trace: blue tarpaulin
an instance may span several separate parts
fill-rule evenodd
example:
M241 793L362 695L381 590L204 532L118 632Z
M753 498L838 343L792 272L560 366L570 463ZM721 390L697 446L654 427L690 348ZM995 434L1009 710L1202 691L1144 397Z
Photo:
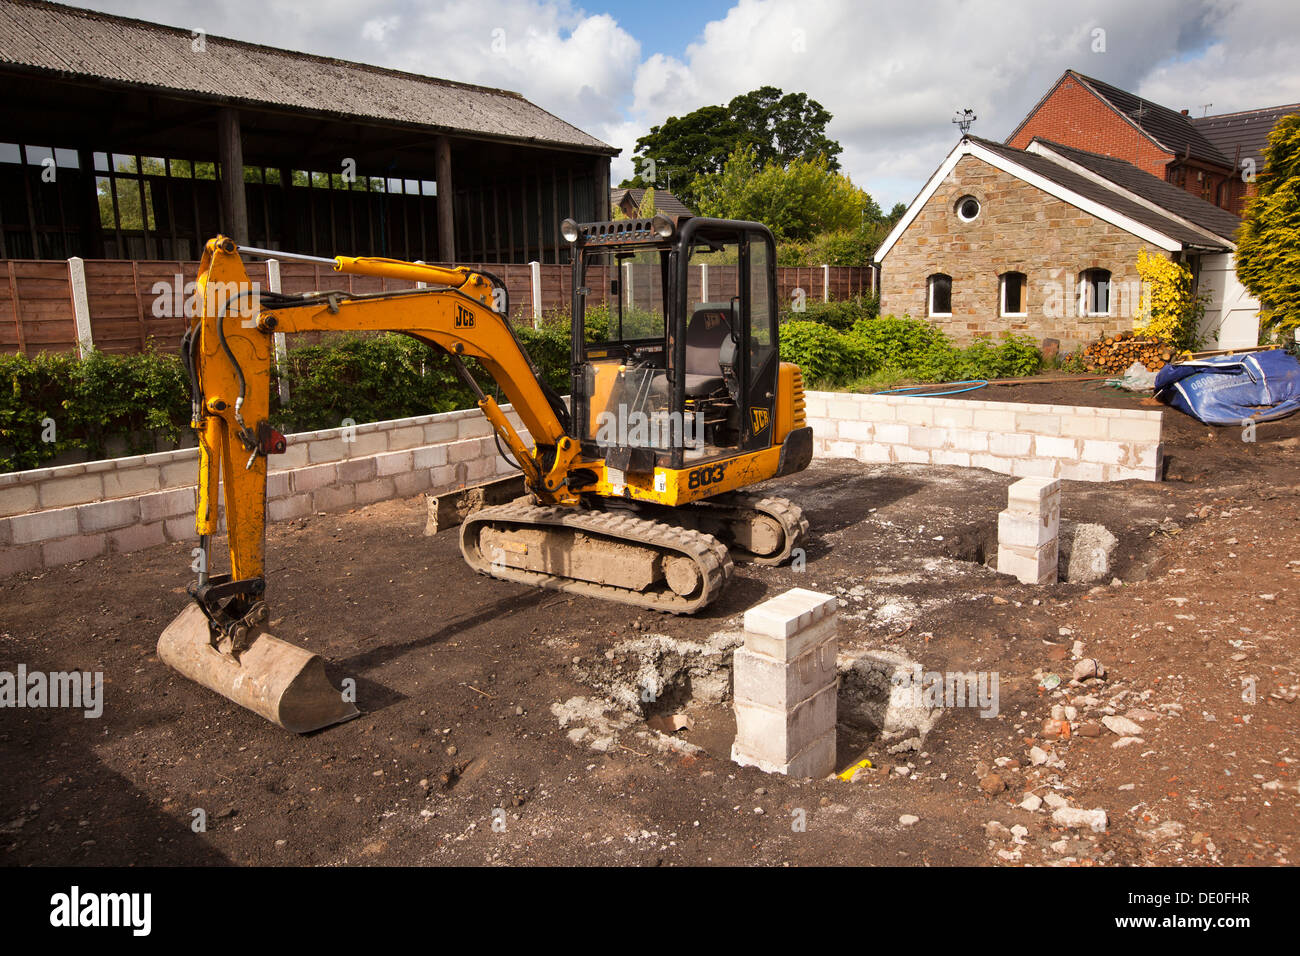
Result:
M1280 418L1300 410L1300 361L1288 352L1273 350L1232 355L1216 356L1169 365L1159 371L1155 380L1155 397L1207 424L1242 425L1249 421L1260 422Z

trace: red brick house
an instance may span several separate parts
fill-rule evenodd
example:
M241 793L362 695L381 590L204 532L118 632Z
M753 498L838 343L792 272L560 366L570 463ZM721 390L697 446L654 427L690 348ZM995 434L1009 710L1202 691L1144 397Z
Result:
M1238 174L1235 155L1217 145L1218 136L1207 135L1209 129L1190 117L1187 110L1177 111L1068 69L1005 140L1005 144L1023 150L1036 138L1121 159L1226 210L1239 214L1248 186Z

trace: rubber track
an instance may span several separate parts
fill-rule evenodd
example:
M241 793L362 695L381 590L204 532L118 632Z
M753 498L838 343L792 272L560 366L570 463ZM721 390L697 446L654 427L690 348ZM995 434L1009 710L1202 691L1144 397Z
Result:
M524 500L483 509L470 515L461 525L461 549L466 561L474 570L500 579L602 599L668 613L690 614L709 604L723 591L735 567L726 546L711 535L626 514L576 510L569 508L533 505ZM701 572L702 590L694 598L682 598L664 584L662 591L644 592L508 567L495 568L478 549L476 528L487 524L541 527L564 527L638 547L651 547L659 553L690 557Z
M801 546L809 532L809 523L800 506L789 499L779 496L769 496L747 492L730 492L696 502L687 506L683 510L695 508L755 512L770 516L779 522L785 536L784 546L774 555L763 557L744 552L735 552L732 556L734 561L767 566L776 566L788 559L795 548Z

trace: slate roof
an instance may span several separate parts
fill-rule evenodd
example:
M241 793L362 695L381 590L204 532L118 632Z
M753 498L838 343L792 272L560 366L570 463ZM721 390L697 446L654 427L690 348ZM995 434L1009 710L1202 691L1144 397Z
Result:
M1232 167L1232 159L1215 146L1193 122L1189 116L1136 95L1107 83L1072 71L1067 72L1091 89L1135 124L1165 149L1180 158L1187 154L1194 159Z
M654 189L654 198L656 211L670 217L685 216L694 216L697 214L683 203L673 193L660 189ZM632 200L638 208L643 200L645 192L645 188L615 188L611 190L610 199L611 205L619 204L627 194L631 194Z
M455 82L333 58L307 54L207 35L204 54L192 51L192 31L36 0L5 0L0 5L0 69L65 78L76 77L172 93L180 97L259 106L435 129L441 132L499 140L553 145L603 155L617 155L618 151L513 92Z
M1241 221L1238 216L1155 176L1125 161L1056 143L1036 137L1034 142L1039 142L1054 152L1140 197L1229 241L1233 241Z
M1061 187L1104 206L1130 219L1188 246L1204 247L1214 245L1207 237L1169 215L1124 196L1105 184L1096 182L1048 157L975 136L967 136L969 140L1052 182ZM1222 237L1231 242L1231 237Z
M1258 171L1264 168L1264 151L1270 133L1282 117L1300 111L1300 104L1288 105L1194 118L1192 121L1197 130L1231 161L1236 158L1240 149L1240 160L1253 159Z

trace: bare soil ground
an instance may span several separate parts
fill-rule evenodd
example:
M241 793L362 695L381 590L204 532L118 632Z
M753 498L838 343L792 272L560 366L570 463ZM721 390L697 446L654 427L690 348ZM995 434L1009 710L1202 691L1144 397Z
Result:
M1104 523L1119 539L1111 584L1025 587L983 565L1010 478L976 470L823 463L771 486L802 503L813 526L805 569L741 567L724 597L694 619L664 617L475 576L460 559L455 529L425 538L421 498L270 527L269 595L276 634L326 655L333 678L357 680L361 718L306 737L293 737L169 671L153 652L158 633L185 602L189 548L172 545L0 581L0 669L104 671L105 712L98 720L64 710L0 711L0 862L7 864L1022 864L1285 864L1300 855L1300 629L1295 615L1300 577L1300 418L1261 427L1255 444L1166 411L1168 482L1064 485L1063 521ZM876 766L853 781L793 781L730 763L730 703L680 692L649 710L690 714L695 726L667 737L602 702L593 677L631 654L623 644L653 635L724 648L747 607L797 585L841 596L841 656L892 648L931 669L998 672L999 714L950 709L916 750L894 754L842 703L839 767L868 756ZM1064 827L1019 805L1027 792L1108 814L1106 831ZM1045 737L1041 724L1054 705L1071 706L1100 736ZM1082 403L1083 389L986 388L1012 400ZM1107 681L1070 687L1074 641L1107 668ZM1141 725L1140 739L1125 746L1099 720L1124 715ZM192 832L193 810L206 811L207 832ZM1040 687L1052 672L1066 679L1056 691Z

